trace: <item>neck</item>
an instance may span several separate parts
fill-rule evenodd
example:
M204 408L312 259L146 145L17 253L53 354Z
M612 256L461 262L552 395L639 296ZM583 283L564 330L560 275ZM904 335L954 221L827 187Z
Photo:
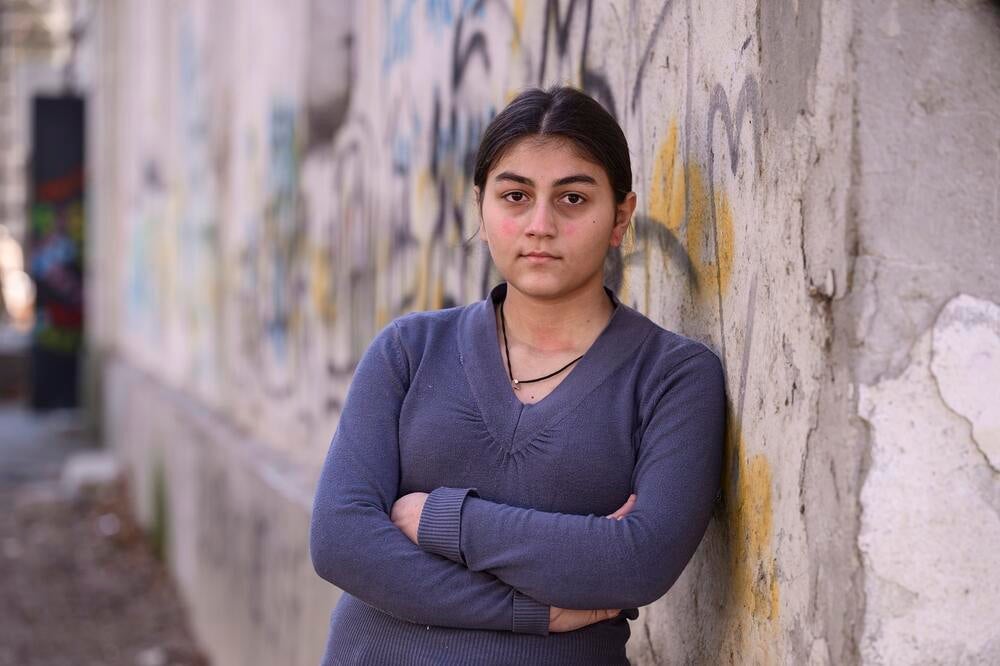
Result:
M571 293L551 299L540 299L521 292L508 282L504 310L508 339L541 352L554 352L571 351L588 347L605 326L613 310L613 306L601 283L597 282Z

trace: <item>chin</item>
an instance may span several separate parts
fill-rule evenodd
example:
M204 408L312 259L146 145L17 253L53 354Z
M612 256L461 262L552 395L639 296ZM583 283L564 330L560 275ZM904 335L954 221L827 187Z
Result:
M541 274L534 274L513 276L507 279L507 282L524 295L540 299L553 299L571 293L583 287L588 281L584 280L568 280L561 276Z

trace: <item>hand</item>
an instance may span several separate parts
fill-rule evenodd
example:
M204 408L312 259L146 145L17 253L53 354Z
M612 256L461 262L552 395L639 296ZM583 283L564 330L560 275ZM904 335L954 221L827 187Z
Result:
M614 618L620 613L620 609L596 610L574 610L550 607L549 632L556 633L573 631L598 622Z
M626 516L631 511L634 506L637 496L633 493L620 508L610 515L606 516L606 518L620 520Z
M418 530L423 507L429 494L421 492L414 492L403 496L396 500L391 508L390 517L392 521L414 544L418 544Z
M573 631L594 623L614 618L620 613L620 609L594 610L575 610L550 607L550 617L549 632L557 633ZM605 518L620 520L626 516L633 508L636 500L636 494L632 493L620 508Z

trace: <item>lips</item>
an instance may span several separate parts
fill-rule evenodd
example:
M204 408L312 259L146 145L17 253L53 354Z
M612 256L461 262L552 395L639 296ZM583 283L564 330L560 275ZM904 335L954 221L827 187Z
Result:
M543 252L531 252L522 254L523 257L531 258L536 259L558 259L558 257L549 253Z

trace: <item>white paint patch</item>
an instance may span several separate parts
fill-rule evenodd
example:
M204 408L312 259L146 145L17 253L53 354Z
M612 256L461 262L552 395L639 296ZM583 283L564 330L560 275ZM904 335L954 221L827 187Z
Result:
M990 493L995 497L1000 480L989 469L969 436L969 424L944 404L931 371L932 332L928 330L911 350L911 363L899 377L859 388L859 414L871 424L871 466L861 493L862 519L859 542L865 569L866 602L861 660L868 664L926 663L931 654L935 663L979 663L996 649L1000 623L1000 569L991 553L1000 552L1000 516L990 504Z
M949 302L940 314L934 327L931 370L936 379L944 402L971 423L973 438L995 470L1000 470L1000 306L968 295L960 295Z

